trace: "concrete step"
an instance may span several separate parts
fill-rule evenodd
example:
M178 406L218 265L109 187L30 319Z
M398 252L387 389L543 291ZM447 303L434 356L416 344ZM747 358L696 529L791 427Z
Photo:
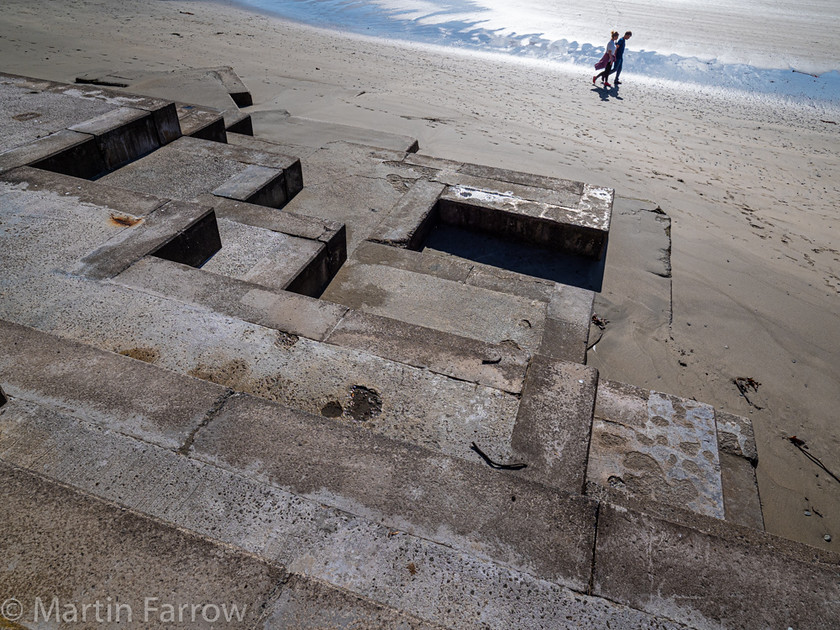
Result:
M615 192L611 189L591 186L584 183L471 164L453 165L444 163L432 179L447 186L439 197L436 207L439 222L449 225L475 231L491 233L575 255L600 260L605 254ZM407 155L405 163L420 166L430 166L436 164L434 160Z
M304 187L298 158L257 151L189 137L184 137L167 146L102 178L102 182L110 185L184 201L192 200L201 194L212 193L217 196L278 208L283 206Z
M228 141L224 118L221 112L190 104L175 104L181 129L183 135L206 140L224 143Z
M346 230L344 225L319 219L299 215L286 209L282 212L276 212L272 209L262 206L216 196L212 194L205 194L196 198L199 203L212 207L220 220L229 220L238 224L271 231L289 238L304 241L302 249L311 250L315 246L314 253L304 265L298 265L296 275L281 289L315 297L319 296L346 260ZM288 266L288 259L280 260L274 259L275 263L281 263L284 267ZM296 256L300 258L300 252L296 250ZM306 247L307 241L312 247ZM271 286L277 286L276 282Z
M129 354L182 374L191 374L316 414L335 415L350 423L361 423L375 431L465 457L475 457L469 446L474 440L495 460L506 461L529 354L514 349L425 331L410 331L398 323L345 317L348 309L288 292L273 292L254 284L167 261L148 255L207 219L212 209L131 193L110 197L113 207L94 194L114 189L33 169L8 174L0 185L4 225L0 261L5 271L1 316L101 348ZM114 208L133 200L131 221L116 221ZM76 237L71 240L53 227L55 218L72 223ZM43 253L40 257L23 256L18 248L33 246ZM298 227L315 226L297 220Z
M439 627L303 575L292 573L277 563L125 508L125 504L107 501L2 461L0 465L0 481L4 490L4 508L15 517L2 520L0 549L10 568L0 573L0 589L15 597L6 601L0 621L6 628L55 627L70 625L141 628L156 627L209 627L216 625L233 628L275 627L324 628L325 624L346 623L360 627L429 628Z
M18 356L0 367L8 401L0 410L0 460L141 514L173 528L228 545L282 568L406 615L449 627L698 627L762 626L829 627L838 617L838 556L701 516L694 528L626 507L617 507L521 478L517 471L500 471L385 438L335 420L312 417L256 398L224 392L195 407L201 423L183 422L182 441L150 425L140 437L130 423L116 422L125 407L150 408L153 401L129 400L118 392L92 414L88 395L75 384L80 379L108 390L112 382L143 383L156 368L100 350L101 360L126 365L90 376L70 365L58 375L49 362L50 379L33 366L25 367L21 357L78 354L78 345L19 329L13 337L4 332ZM54 488L37 493L25 486L15 497L33 496L41 519L51 519L49 530L66 542L67 514L41 496L56 497ZM42 544L39 522L24 521L16 553ZM213 388L200 381L170 374L166 389L191 398L191 387ZM112 549L106 541L117 534L104 525L94 547ZM108 556L90 570L96 578L113 567ZM167 395L151 386L139 396L163 402ZM744 600L764 602L760 610L744 607ZM144 549L128 530L127 546ZM4 529L17 532L14 518L5 520ZM165 531L148 538L168 541ZM28 518L31 506L16 508Z
M199 196L203 205L171 201L110 186L99 181L94 183L36 169L21 168L3 178L9 185L42 191L39 202L45 215L55 212L58 217L70 212L75 215L79 208L69 208L77 198L102 209L100 213L82 211L76 219L78 229L77 246L87 245L88 253L79 260L65 259L64 268L91 277L102 278L113 277L142 257L150 254L193 266L207 265L209 270L272 288L287 290L309 295L319 295L344 260L346 249L343 226L209 194ZM25 205L14 208L10 200L8 208L10 214L26 215ZM65 196L65 200L45 199L52 193Z
M375 263L362 262L352 258L340 270L323 295L323 299L361 311L478 340L484 339L497 344L507 343L532 352L536 351L541 344L545 319L545 304L450 280Z
M324 245L320 242L291 236L263 228L218 218L218 226L223 247L209 260L202 267L205 271L239 279L274 290L284 290L296 280L303 269L308 269L324 250Z
M26 579L59 554L75 567L76 574L49 584L66 600L106 599L114 585L121 585L121 599L132 603L147 588L167 604L166 580L184 582L172 595L180 605L196 574L209 592L202 604L236 603L251 610L267 609L265 620L280 623L298 614L301 627L317 627L316 622L345 616L371 624L351 627L550 628L622 627L631 628L677 628L681 625L580 593L491 560L478 547L464 551L410 532L412 526L402 518L395 524L370 513L360 516L358 503L351 511L331 505L336 500L321 493L314 499L271 483L112 432L20 399L14 399L0 416L4 430L0 439L0 475L10 467L26 481L32 479L45 488L33 492L32 484L9 488L19 520L0 527L15 544L14 555L31 553L35 559L23 568L6 573L24 602L32 601L44 584L36 578ZM112 554L119 554L125 546L127 559L139 554L148 559L132 566L149 581L128 573L126 583L105 580L113 570ZM510 507L485 525L487 539L510 518L520 522L508 530L524 540L533 528ZM249 592L234 589L222 600L208 599L216 585L232 573ZM570 525L560 521L535 538L532 544L548 545L548 537L562 541ZM182 554L190 554L194 569L179 579L166 570L170 562L180 562ZM418 513L429 503L422 520L431 526L438 514L432 498L414 499ZM215 549L224 554L212 571L201 571L200 562ZM276 601L254 585L266 582L277 585ZM75 536L62 536L62 523L76 522ZM108 516L115 511L124 530L114 532ZM169 559L165 564L155 554L154 540ZM510 495L530 505L526 485L526 494ZM458 532L436 534L458 541ZM478 522L474 514L459 530ZM71 582L84 570L87 580ZM177 554L171 546L173 538L180 543ZM514 504L506 494L499 499ZM117 546L109 539L120 536Z
M419 252L367 242L358 247L324 293L323 298L358 310L468 337L493 339L496 343L512 342L524 349L566 361L585 363L594 295L591 291L519 274L431 251Z

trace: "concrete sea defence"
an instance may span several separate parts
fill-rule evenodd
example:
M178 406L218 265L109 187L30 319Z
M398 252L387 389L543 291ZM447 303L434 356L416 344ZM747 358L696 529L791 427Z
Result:
M596 274L607 244L614 192L568 181L419 156L413 139L335 128L301 134L307 122L290 120L288 142L232 132L223 112L104 89L0 74L0 99L13 122L5 127L0 164L0 258L3 268L0 365L0 463L10 518L4 524L2 589L22 605L2 610L3 617L24 627L37 626L38 601L108 612L109 597L127 604L138 628L162 622L166 606L200 615L176 620L183 625L206 623L228 603L246 612L229 624L246 627L829 627L840 619L836 555L765 534L753 468L757 454L749 421L692 401L603 380L585 363L594 292L590 289L494 266L434 246L446 237L532 251L536 257L569 256ZM191 136L184 119L206 123Z

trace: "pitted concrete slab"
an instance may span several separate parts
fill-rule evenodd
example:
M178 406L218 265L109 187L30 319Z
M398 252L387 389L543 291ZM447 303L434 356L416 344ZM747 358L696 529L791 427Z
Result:
M639 499L655 501L762 530L764 526L754 468L757 458L750 420L708 408L694 401L688 401L645 390L622 383L601 381L598 392L588 473L589 492L595 496L605 491L615 500L631 495ZM681 409L690 411L681 420ZM712 444L713 433L716 444Z
M714 411L709 405L652 392L644 398L636 396L620 385L612 387L610 383L602 383L597 397L605 399L596 409L587 475L590 480L605 487L614 486L632 493L722 519L725 515Z
M4 244L0 251L0 260L5 271L4 280L18 284L38 281L34 274L56 268L67 270L86 254L114 238L118 238L143 221L143 214L151 212L160 205L160 201L141 197L133 205L128 194L122 211L114 209L121 205L108 202L107 191L102 190L104 199L96 203L90 202L90 191L73 190L72 180L62 179L69 186L54 191L45 180L54 180L56 176L49 176L33 183L19 171L14 171L0 181L0 214L4 218L0 230L0 239ZM68 240L64 231L56 229L56 225L73 225L74 238ZM8 277L12 273L17 274L14 280Z
M224 388L209 383L193 382L189 378L164 373L140 362L72 342L54 343L46 333L0 320L0 332L4 341L0 350L0 380L6 384L9 395L33 400L79 414L110 429L170 448L177 448L202 421L206 413L225 393Z
M275 590L286 574L282 568L127 511L113 504L107 504L3 463L0 467L4 510L15 517L3 519L0 551L11 570L0 573L0 589L14 593L21 607L19 620L10 627L57 627L78 622L86 626L114 624L119 614L120 625L135 628L165 625L164 603L178 610L179 605L187 606L186 626L191 625L190 605L198 605L195 626L204 624L203 607L213 602L221 617L222 602L227 608L237 603L243 619L233 622L230 627L251 628L260 618L263 607L274 599ZM215 612L209 608L207 618L215 618ZM4 609L5 614L12 614L15 609Z
M400 321L349 310L326 339L328 343L361 350L460 379L478 383L512 393L520 393L531 354L507 344L491 344L405 323Z

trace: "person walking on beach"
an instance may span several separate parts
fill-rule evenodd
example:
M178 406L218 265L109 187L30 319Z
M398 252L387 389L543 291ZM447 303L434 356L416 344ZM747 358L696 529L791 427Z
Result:
M603 68L602 72L594 76L592 80L594 85L600 76L605 87L612 87L608 81L609 74L612 72L612 65L616 57L616 43L619 35L617 31L612 31L610 40L607 45L606 50L604 55L595 66L596 70Z
M615 86L620 84L619 78L623 64L623 55L625 50L626 42L632 35L632 32L628 30L621 39L619 39L616 45L616 50L614 70L615 74L614 82Z

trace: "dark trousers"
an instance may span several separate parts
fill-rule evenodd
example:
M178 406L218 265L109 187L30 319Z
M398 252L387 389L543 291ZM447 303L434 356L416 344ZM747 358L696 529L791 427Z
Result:
M614 71L615 73L615 81L618 81L622 69L623 61L623 57L620 57L616 59Z
M596 79L600 77L602 78L604 82L607 82L609 75L612 71L612 62L608 62L604 70L600 74L596 75Z

